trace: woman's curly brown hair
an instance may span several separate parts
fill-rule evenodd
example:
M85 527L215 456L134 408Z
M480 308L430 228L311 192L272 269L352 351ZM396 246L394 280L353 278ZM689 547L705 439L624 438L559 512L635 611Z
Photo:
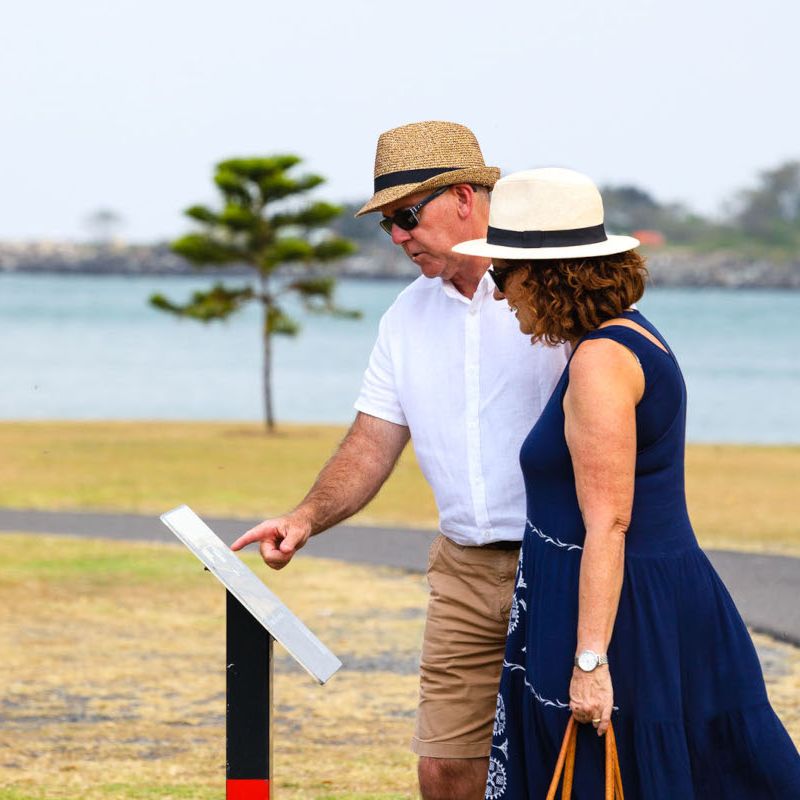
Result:
M562 342L573 343L605 321L617 317L643 296L647 273L644 257L634 250L623 253L579 259L526 261L523 270L524 278L519 287L520 298L514 298L517 306L525 305L532 310L535 318L532 339L534 343L542 341L553 346Z

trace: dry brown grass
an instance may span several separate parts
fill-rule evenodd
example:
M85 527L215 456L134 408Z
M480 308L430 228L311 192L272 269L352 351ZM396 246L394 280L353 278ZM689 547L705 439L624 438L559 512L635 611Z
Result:
M220 798L224 787L224 589L180 546L130 544L30 535L0 536L0 653L0 799L35 798L87 800L126 798ZM274 778L281 798L378 798L385 799L414 797L414 758L407 748L417 689L416 667L425 598L424 579L392 570L350 566L303 557L287 572L269 574L269 583L347 665L324 687L319 687L276 646Z
M135 544L16 533L0 539L0 800L217 800L224 795L224 591L190 554L177 545ZM274 766L278 800L398 800L416 797L414 758L408 750L417 693L416 670L426 597L423 577L389 569L348 565L302 556L286 571L266 574L256 555L245 558L346 664L326 687L319 687L276 646ZM797 743L800 739L800 653L793 648L758 636L760 650L766 655L771 698Z
M800 495L800 446L787 446L692 445L687 448L686 469L687 499L692 520L703 546L794 554L800 556L800 517L798 499Z
M282 512L298 502L346 429L330 426L282 426L278 436L265 437L258 425L219 423L32 422L14 423L0 422L0 506L21 508L113 510L158 513L185 502L207 515L261 517ZM703 546L800 554L800 516L796 513L800 470L800 446L693 446L687 451L687 488L690 511ZM355 521L435 528L437 511L409 447L388 485Z

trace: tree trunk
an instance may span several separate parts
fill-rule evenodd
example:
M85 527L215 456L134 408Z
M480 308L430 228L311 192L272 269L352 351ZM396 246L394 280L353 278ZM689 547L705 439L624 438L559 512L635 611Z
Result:
M262 335L263 369L262 375L263 383L264 421L267 434L273 433L275 428L273 411L271 370L272 362L271 339L271 332L269 328L269 313L270 307L268 303L262 303L263 317Z

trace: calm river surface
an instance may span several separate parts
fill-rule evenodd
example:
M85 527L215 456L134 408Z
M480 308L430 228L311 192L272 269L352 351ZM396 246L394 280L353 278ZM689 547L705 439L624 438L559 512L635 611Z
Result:
M147 298L156 291L179 301L211 282L203 278L0 274L0 419L112 419L257 420L261 419L259 325L257 309L251 307L228 322L207 325L177 319L148 307ZM639 307L669 340L682 366L689 390L688 438L692 441L724 442L800 443L800 293L772 291L650 288ZM381 315L404 284L400 282L342 280L337 294L341 305L362 310L363 319L355 321L308 315L293 307L304 327L296 339L275 338L275 413L280 420L345 423L353 417L352 407Z

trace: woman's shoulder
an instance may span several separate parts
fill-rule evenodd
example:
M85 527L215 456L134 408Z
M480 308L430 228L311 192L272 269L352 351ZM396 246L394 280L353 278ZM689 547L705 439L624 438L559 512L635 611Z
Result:
M608 393L629 392L638 400L644 388L643 371L638 357L635 352L611 338L601 337L583 338L574 351L569 366L569 388L574 393L584 394L589 398L604 398Z

